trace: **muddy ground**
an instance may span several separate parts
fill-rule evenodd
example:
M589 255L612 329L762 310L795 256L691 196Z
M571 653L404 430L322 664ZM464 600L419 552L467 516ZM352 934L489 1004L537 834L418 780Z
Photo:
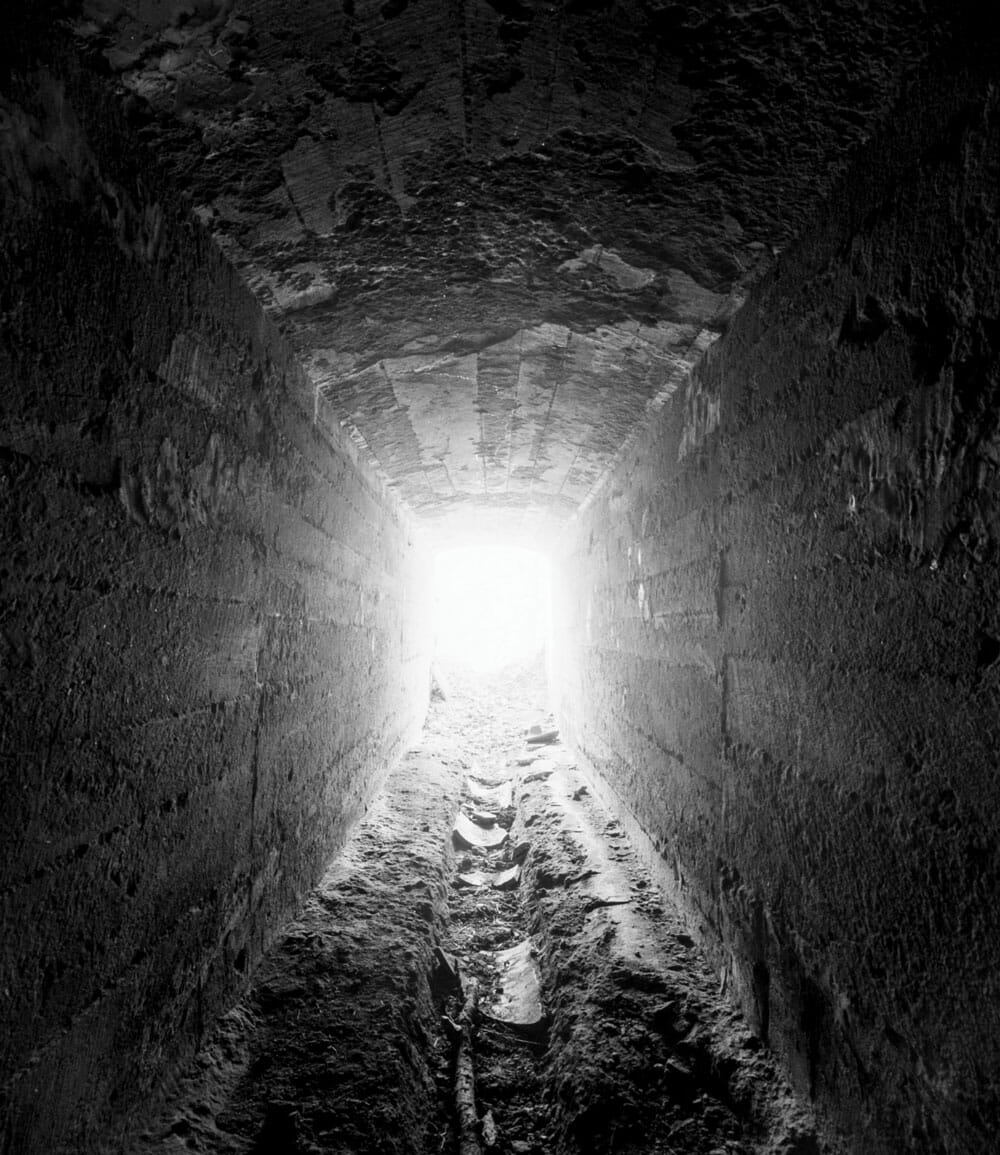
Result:
M232 1155L432 1155L681 1155L815 1155L823 1150L807 1112L789 1093L760 1043L724 999L680 919L646 875L618 822L595 801L568 748L557 741L527 743L525 731L550 727L541 666L485 677L455 668L444 671L448 697L432 700L422 742L396 769L353 837L259 970L244 1000L221 1020L193 1064L165 1089L164 1101L125 1148L140 1155L191 1151Z

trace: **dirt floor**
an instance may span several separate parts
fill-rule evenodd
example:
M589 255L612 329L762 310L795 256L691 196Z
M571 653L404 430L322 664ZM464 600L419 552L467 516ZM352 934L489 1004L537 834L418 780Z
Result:
M433 699L421 745L403 760L340 856L260 968L246 997L221 1021L191 1067L174 1081L157 1116L127 1147L138 1155L195 1151L231 1155L433 1155L681 1155L813 1155L822 1151L807 1112L793 1099L759 1042L727 1003L685 928L642 869L618 822L598 805L562 743L526 740L526 730L550 728L541 666L486 678L455 668L441 672L448 699Z

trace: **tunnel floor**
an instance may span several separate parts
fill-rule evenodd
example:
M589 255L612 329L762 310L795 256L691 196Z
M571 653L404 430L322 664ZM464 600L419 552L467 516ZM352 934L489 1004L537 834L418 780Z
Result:
M729 1003L675 911L647 874L619 822L596 801L564 744L525 741L529 726L546 726L544 676L540 667L475 678L467 671L447 670L447 700L433 700L421 742L394 771L345 849L261 965L246 996L212 1031L193 1063L172 1081L155 1113L125 1145L136 1153L206 1152L230 1155L444 1155L737 1155L813 1155L824 1150L808 1113L780 1078L766 1050Z

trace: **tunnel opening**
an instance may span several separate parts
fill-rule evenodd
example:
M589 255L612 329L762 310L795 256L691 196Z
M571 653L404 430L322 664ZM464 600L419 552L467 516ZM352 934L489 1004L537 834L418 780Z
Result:
M543 660L549 630L551 593L548 559L538 551L506 545L469 545L446 548L435 553L433 575L434 662L466 680L497 673L507 667L535 665Z

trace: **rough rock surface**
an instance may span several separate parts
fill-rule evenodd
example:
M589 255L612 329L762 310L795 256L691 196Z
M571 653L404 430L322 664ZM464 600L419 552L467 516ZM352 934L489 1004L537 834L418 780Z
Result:
M438 1090L435 1074L447 1075L450 1046L438 1020L436 951L447 912L448 833L461 790L463 770L454 751L431 743L403 758L339 856L264 960L243 1000L223 1017L192 1064L159 1097L168 1099L155 1118L140 1121L124 1145L131 1155L196 1151L232 1155L256 1152L280 1155L318 1151L417 1153L436 1151L450 1129L445 1094Z
M342 842L390 761L406 745L426 708L426 635L418 616L422 572L406 523L377 478L358 466L340 429L317 422L309 386L289 349L208 238L144 190L124 151L114 102L84 75L64 79L25 71L0 101L0 409L0 918L0 1147L20 1154L87 1151L118 1113L158 1083L166 1066L194 1050L213 1018L236 997L265 948Z
M586 513L561 567L559 710L573 739L649 838L649 852L702 921L702 932L761 1032L783 1051L800 1087L818 1099L860 1152L990 1151L1000 1114L996 1081L1000 960L997 758L1000 508L997 465L1000 331L997 97L989 69L920 92L920 136L913 107L863 160L847 195L812 234L787 252L695 374L684 405L666 411Z
M989 1152L998 1130L996 680L1000 633L996 579L997 138L995 22L970 0L750 2L429 0L68 2L8 12L0 49L1 745L5 807L2 845L3 1143L30 1151L77 1150L134 1103L245 982L269 938L342 839L421 708L426 688L419 563L394 489L438 539L507 531L549 546L563 524L558 709L613 800L689 909L727 984L855 1151Z
M292 1155L332 1150L370 1155L424 1155L457 1148L492 1155L817 1155L822 1149L808 1111L791 1096L762 1045L721 996L716 978L686 932L682 915L655 889L618 823L590 796L565 747L525 768L515 767L519 735L545 699L540 666L469 681L468 671L457 671L449 701L433 705L422 742L394 771L345 850L264 961L243 1001L221 1020L205 1049L170 1090L169 1102L126 1143L131 1155L195 1151L211 1155ZM467 885L459 879L470 851L454 845L449 833L459 805L470 811L477 781L513 782L514 803L497 818L511 834L505 847L471 857L484 868L521 863L521 887ZM462 1137L455 1108L456 1026L471 983L478 985L478 1010L469 1023L472 1127ZM511 981L512 970L536 975L529 1002Z
M962 6L906 0L878 4L669 3L649 0L540 4L511 0L354 0L289 4L282 0L153 5L87 0L74 29L122 85L139 141L155 151L163 178L182 194L293 341L312 380L413 507L445 538L485 527L543 542L587 494L655 396L675 389L689 354L703 352L773 255L806 225L854 148L891 107L905 78L931 55L947 54Z

